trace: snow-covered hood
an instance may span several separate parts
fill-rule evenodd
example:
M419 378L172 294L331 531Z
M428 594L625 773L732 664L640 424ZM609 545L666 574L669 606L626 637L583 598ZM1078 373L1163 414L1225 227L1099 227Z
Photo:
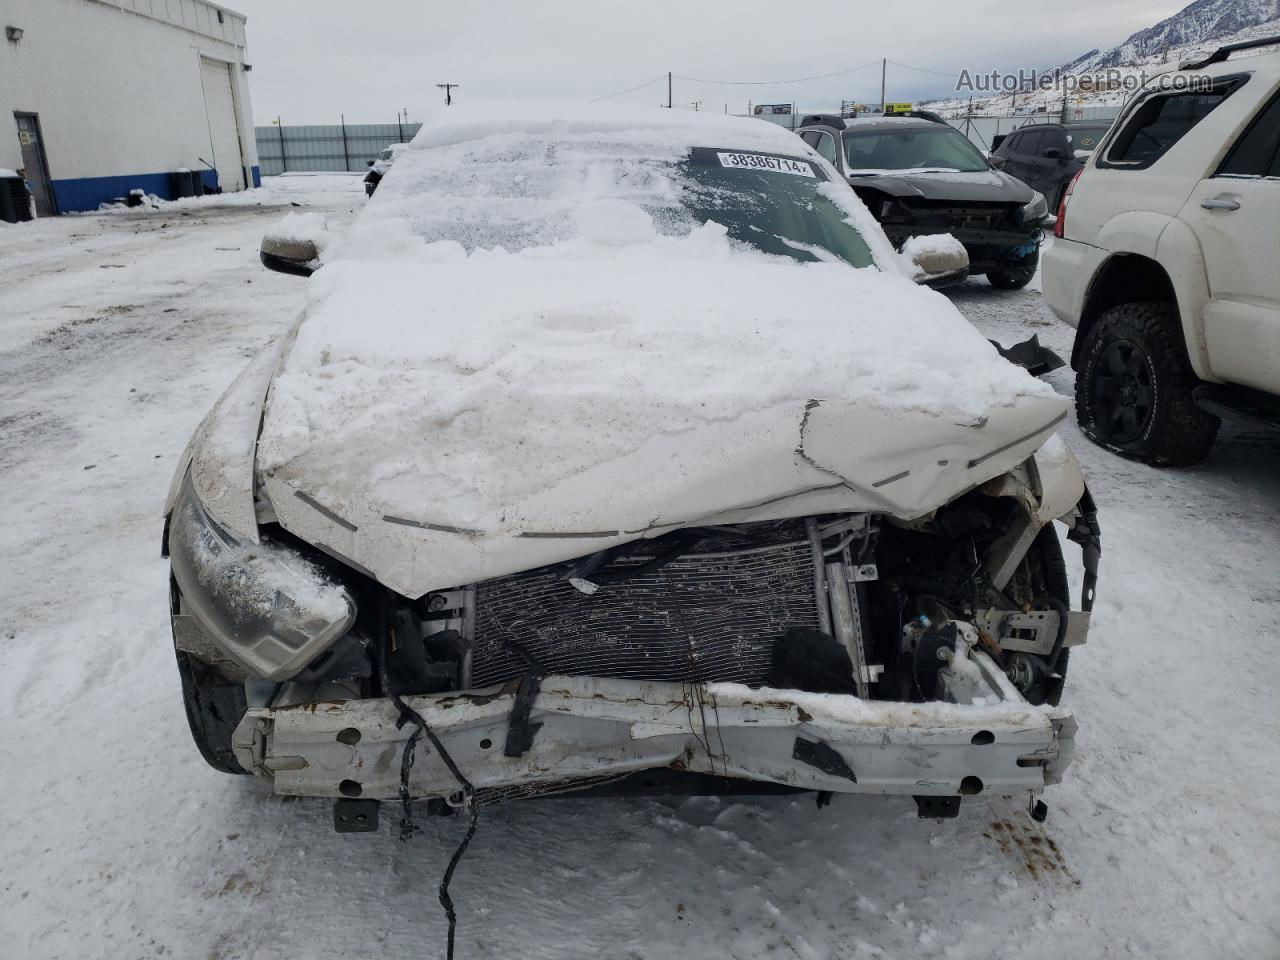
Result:
M921 515L1028 457L1065 415L1065 400L1000 357L943 296L878 270L729 254L711 224L665 253L627 249L610 258L573 251L441 255L439 262L333 263L314 277L306 316L278 367L267 402L257 449L257 480L283 526L408 596L541 566L686 525L749 521L845 510L878 510L905 518Z
M896 197L913 197L964 202L982 202L1027 203L1033 199L1034 191L1021 181L1001 171L991 170L972 172L946 171L929 171L915 172L904 170L871 175L854 174L848 177L849 183L856 188L873 188Z

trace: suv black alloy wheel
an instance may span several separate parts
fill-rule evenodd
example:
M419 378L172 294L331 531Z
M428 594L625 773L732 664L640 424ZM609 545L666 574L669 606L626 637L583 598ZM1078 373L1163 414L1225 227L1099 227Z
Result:
M1221 421L1198 408L1191 393L1201 383L1192 370L1182 338L1177 309L1170 303L1151 302L1122 304L1104 312L1085 334L1078 353L1075 405L1080 428L1094 442L1124 456L1155 465L1186 465L1202 460L1212 445Z

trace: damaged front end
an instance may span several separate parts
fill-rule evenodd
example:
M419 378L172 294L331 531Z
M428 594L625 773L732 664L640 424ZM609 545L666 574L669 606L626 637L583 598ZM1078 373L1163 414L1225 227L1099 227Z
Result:
M1038 795L1070 762L1076 721L1058 704L1071 650L1086 640L1099 548L1096 517L1078 472L1054 473L1043 452L924 517L908 522L880 513L844 513L680 529L528 571L407 598L264 522L260 551L290 550L307 557L303 582L296 564L269 603L261 584L241 606L253 613L251 636L202 609L189 576L175 563L175 637L181 658L244 680L243 711L228 741L235 765L270 782L279 794L332 797L363 811L338 818L339 829L367 829L377 801L431 799L440 808L562 793L749 792L809 791L913 796L922 816L954 816L964 795ZM342 635L313 645L265 627L274 611L297 615L290 589L307 590L315 621L347 617ZM1085 593L1072 612L1054 518L1084 550Z

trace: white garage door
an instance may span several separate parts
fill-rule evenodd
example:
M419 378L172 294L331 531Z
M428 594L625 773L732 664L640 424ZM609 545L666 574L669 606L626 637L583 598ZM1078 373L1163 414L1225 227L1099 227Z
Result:
M230 64L201 57L201 73L213 156L205 158L215 166L221 188L225 191L241 191L245 187L239 131L231 83Z

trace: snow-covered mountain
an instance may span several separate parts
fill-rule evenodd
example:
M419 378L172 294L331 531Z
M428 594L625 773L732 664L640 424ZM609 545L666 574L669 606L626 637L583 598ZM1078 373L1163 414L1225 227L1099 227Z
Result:
M1139 60L1162 55L1171 49L1222 39L1250 28L1280 20L1280 0L1195 0L1184 9L1152 26L1134 33L1121 44L1106 50L1092 50L1061 68L1064 74L1077 74L1110 67L1129 65Z
M1196 0L1180 12L1129 37L1124 43L1106 50L1094 50L1057 69L1062 77L1090 75L1109 79L1137 80L1170 69L1182 62L1199 59L1226 44L1280 35L1280 0ZM947 117L961 117L972 109L974 115L1062 115L1067 108L1107 108L1113 112L1085 113L1083 119L1109 119L1134 90L1126 83L1110 83L1091 89L1028 89L991 96L974 96L971 106L967 95L921 103Z

